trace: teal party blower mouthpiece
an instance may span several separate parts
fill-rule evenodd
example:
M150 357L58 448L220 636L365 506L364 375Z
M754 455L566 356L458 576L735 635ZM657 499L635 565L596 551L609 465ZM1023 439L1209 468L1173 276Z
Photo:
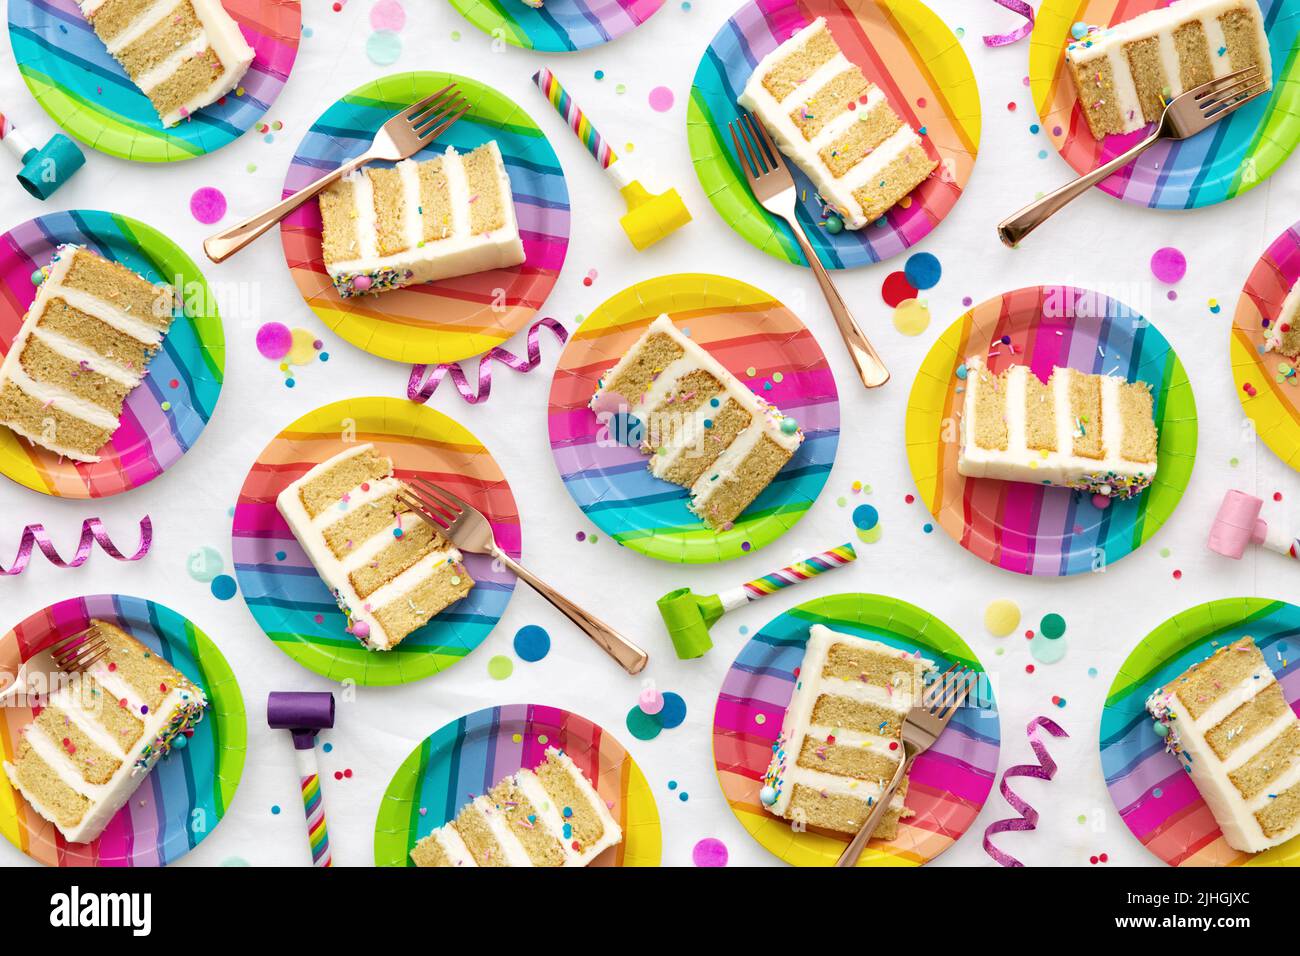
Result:
M765 596L856 560L857 556L852 544L846 543L718 594L701 596L693 594L688 587L672 591L658 599L657 604L679 659L695 659L701 657L713 646L709 634L710 627L725 613Z
M40 200L46 199L84 165L85 159L80 149L73 141L63 134L56 134L40 149L35 148L4 115L0 112L0 141L22 166L16 179L29 194Z

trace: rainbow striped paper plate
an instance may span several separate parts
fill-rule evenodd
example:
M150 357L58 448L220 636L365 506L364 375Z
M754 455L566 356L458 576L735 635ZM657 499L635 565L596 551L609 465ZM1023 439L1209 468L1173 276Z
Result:
M1277 354L1264 352L1264 325L1279 320L1283 304L1293 285L1300 280L1300 222L1276 239L1259 260L1248 278L1238 303L1230 336L1230 357L1239 400L1263 441L1284 461L1296 470L1300 470L1300 373L1296 372L1296 363Z
M484 641L504 612L516 581L509 571L495 566L492 557L465 553L464 562L476 584L468 595L386 652L368 650L346 631L347 619L277 509L276 497L289 484L355 442L370 442L393 461L398 478L422 477L450 490L482 511L490 519L498 545L514 558L520 557L521 538L518 510L506 479L489 452L468 430L436 410L398 398L370 397L335 402L308 413L284 429L259 455L240 491L233 522L233 555L239 587L257 623L280 649L304 666L334 681L351 680L364 685L389 685L417 681L455 665Z
M952 210L970 178L980 142L981 110L975 76L957 38L936 14L917 0L750 0L724 25L705 52L695 75L688 108L688 139L694 166L703 188L723 220L751 244L780 260L807 265L788 224L764 210L753 197L737 160L727 126L740 112L736 100L760 59L817 17L825 17L845 55L882 89L899 117L923 132L931 153L941 164L932 176L881 219L856 231L829 232L824 225L823 205L804 173L790 163L798 192L798 218L821 262L828 268L851 268L886 259L918 243Z
M202 688L210 703L186 744L162 758L97 840L86 844L68 843L54 826L34 812L0 772L0 832L19 849L38 862L55 866L154 866L170 864L199 844L226 815L241 777L246 751L246 717L241 692L228 663L210 639L189 620L164 605L136 597L102 594L61 601L31 615L0 638L0 670L15 674L20 665L60 638L86 628L93 617L117 625ZM0 707L0 759L13 760L22 732L34 717L31 706Z
M587 719L559 708L533 704L513 704L482 709L446 724L415 748L397 771L382 800L375 831L375 859L378 866L415 866L408 855L420 839L452 820L464 805L492 788L499 780L521 769L539 766L548 747L563 749L592 782L623 830L623 843L600 854L590 866L659 866L662 840L657 806L643 773L621 744L603 729Z
M569 198L561 166L545 135L522 109L498 92L474 79L447 73L413 72L390 75L359 87L331 106L312 126L300 144L287 173L284 190L286 197L365 151L380 127L398 111L454 82L471 104L470 112L414 159L427 159L441 155L449 145L464 153L494 139L498 144L509 174L526 261L518 266L475 273L373 295L340 299L324 267L319 204L310 201L281 221L281 240L290 273L311 310L333 331L362 350L395 361L425 363L451 362L477 355L507 340L533 317L554 286L565 258L570 227Z
M1211 205L1244 193L1273 174L1300 141L1300 34L1300 8L1290 0L1258 0L1267 28L1273 71L1273 90L1205 131L1184 141L1164 141L1147 150L1137 161L1098 183L1098 188L1125 201L1154 208L1195 208ZM1149 133L1151 127L1098 141L1092 137L1064 58L1074 24L1109 26L1167 5L1166 0L1043 0L1031 37L1029 71L1031 93L1044 133L1076 173L1086 174L1127 150Z
M941 673L954 663L965 664L982 674L967 706L961 707L935 745L916 759L910 774L905 806L915 815L901 821L894 841L871 839L859 860L858 866L915 866L931 861L961 837L975 821L995 781L1000 745L1000 726L997 705L982 665L962 639L938 618L907 602L881 595L839 594L804 603L774 618L748 641L724 677L714 714L713 757L722 791L740 823L763 846L785 862L803 866L832 866L851 839L850 835L816 828L796 831L787 820L772 815L761 804L759 794L803 660L809 629L814 624L878 641L933 660Z
M970 309L942 334L923 361L911 391L906 417L906 442L910 468L923 502L947 533L969 551L992 565L1026 575L1061 576L1102 569L1132 552L1156 533L1176 507L1189 481L1196 453L1198 430L1194 397L1185 370L1169 343L1148 320L1128 306L1101 293L1064 286L1028 287L996 296ZM966 359L981 356L995 375L1011 365L1026 364L1044 381L1059 364L1090 374L1112 374L1151 385L1159 437L1157 472L1151 488L1129 500L1095 499L1070 489L988 479L967 479L957 472Z
M1300 837L1257 855L1245 854L1228 846L1212 814L1176 756L1165 751L1164 739L1156 735L1144 704L1150 695L1194 664L1209 657L1218 648L1246 636L1253 637L1292 708L1300 711L1300 654L1296 654L1296 639L1300 632L1300 608L1285 602L1254 598L1233 598L1202 604L1174 616L1148 635L1127 658L1112 684L1101 716L1100 749L1102 768L1111 797L1128 828L1156 856L1173 866L1300 866Z
M824 354L808 329L790 310L763 291L734 279L704 274L675 274L639 283L607 299L573 333L557 364L550 393L548 423L552 451L565 486L585 515L614 540L643 554L668 561L698 563L726 561L765 546L789 530L813 504L829 476L839 439L839 408L836 387ZM688 490L653 477L639 448L619 441L620 428L602 424L587 405L599 381L662 312L666 314L755 393L798 421L806 437L794 456L727 532L710 530L687 508Z
M225 146L253 127L272 105L286 83L296 57L302 26L300 0L222 0L256 55L236 91L170 129L164 129L149 99L134 85L82 15L76 0L12 0L8 3L10 39L19 69L30 91L55 122L91 148L123 159L146 162L170 162L193 158Z
M496 40L500 39L514 46L544 52L569 52L604 44L634 29L660 9L665 0L548 0L539 8L534 8L519 0L451 0L451 5L473 25Z
M194 445L212 415L222 387L225 353L224 333L215 298L200 270L178 245L155 229L125 216L89 209L43 215L0 235L0 354L8 351L37 292L31 277L51 260L57 248L64 243L82 244L156 282L175 285L182 308L149 366L145 380L130 393L124 405L120 427L100 453L101 462L76 463L35 446L0 425L0 472L18 483L48 495L83 499L109 496L144 485L173 465Z

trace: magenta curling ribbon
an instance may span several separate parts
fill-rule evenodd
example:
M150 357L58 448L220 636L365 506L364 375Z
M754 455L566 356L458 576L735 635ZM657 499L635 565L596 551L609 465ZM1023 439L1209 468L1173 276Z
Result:
M1003 773L999 791L1009 805L1021 816L1017 819L1009 818L996 821L986 828L983 838L983 849L1000 865L1006 867L1022 867L1023 863L993 845L991 837L997 833L1035 830L1039 817L1039 812L1012 791L1007 781L1010 777L1020 776L1049 781L1054 777L1058 768L1045 746L1035 735L1041 727L1054 737L1068 737L1068 733L1048 717L1039 716L1030 721L1026 729L1030 746L1039 762L1035 765L1022 764L1010 767Z
M20 574L27 568L35 546L56 567L67 569L80 567L90 556L93 543L98 543L101 549L114 559L120 561L137 561L148 553L152 544L152 527L150 518L146 515L140 521L140 544L136 553L130 556L124 555L111 540L98 517L87 518L83 522L80 538L75 555L70 561L64 561L55 548L46 529L39 523L26 526L23 530L17 555L11 567L7 569L0 565L0 576L10 576Z
M1015 43L1029 34L1034 26L1035 12L1025 0L994 0L994 2L1007 9L1024 17L1027 21L1014 30L1007 33L986 35L982 38L985 45L991 47L999 47Z
M408 397L412 402L425 403L430 399L443 379L449 375L461 396L469 404L476 404L487 400L490 396L492 380L491 361L498 360L513 371L524 373L532 371L540 362L541 353L539 337L541 328L551 329L561 345L567 341L568 333L558 321L549 317L542 317L530 327L527 334L527 359L523 359L502 347L495 347L480 357L477 394L470 386L463 370L457 362L435 365L429 373L429 365L416 365L412 367L407 390Z

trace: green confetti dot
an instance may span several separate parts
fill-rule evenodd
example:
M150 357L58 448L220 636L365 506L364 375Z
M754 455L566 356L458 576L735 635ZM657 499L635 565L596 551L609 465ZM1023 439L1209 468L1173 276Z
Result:
M1054 613L1049 613L1043 617L1040 623L1040 633L1045 637L1052 640L1057 639L1064 635L1066 628L1066 623L1064 619L1061 615Z
M626 92L626 88L625 84L620 83L616 85L616 94L622 95Z
M498 655L491 658L488 662L488 670L489 676L496 680L503 680L511 676L513 669L513 663L510 658L503 655Z
M634 706L628 713L626 721L629 732L639 740L651 740L658 736L663 727L657 715L646 715L639 706Z

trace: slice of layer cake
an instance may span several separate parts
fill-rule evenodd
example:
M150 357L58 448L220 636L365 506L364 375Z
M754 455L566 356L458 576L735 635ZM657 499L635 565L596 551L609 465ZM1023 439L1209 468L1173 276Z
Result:
M633 415L643 426L642 452L650 456L649 470L657 477L690 489L689 508L711 528L725 531L775 477L804 440L797 421L756 396L708 352L678 330L668 315L660 315L625 355L601 379L589 406L601 416L616 412Z
M42 270L43 280L0 369L0 423L34 444L76 461L93 462L118 428L125 398L143 381L150 358L159 348L173 318L175 292L170 286L155 285L123 265L105 259L83 246L59 246L50 264Z
M1257 66L1260 79L1271 85L1271 58L1263 19L1256 0L1177 0L1165 7L1148 12L1108 28L1093 28L1067 46L1065 59L1094 139L1135 130L1160 119L1167 102L1185 91L1238 70Z
M374 650L388 650L469 592L474 583L462 562L462 555L447 538L408 509L398 498L406 485L393 474L393 462L367 443L356 445L318 465L287 486L277 497L277 507L349 621L348 631L365 646Z
M542 763L533 769L522 769L498 782L486 795L479 796L460 810L455 819L422 838L409 854L418 867L481 866L559 867L588 865L602 852L622 842L622 831L589 779L563 751L550 746Z
M1155 731L1165 738L1167 750L1179 756L1231 848L1252 854L1277 846L1300 834L1300 723L1263 655L1250 636L1218 649L1206 660L1194 665L1148 699L1146 708L1156 720Z
M866 78L859 67L845 57L821 16L762 59L755 68L737 101L762 122L778 148L806 173L823 200L838 211L847 229L858 229L878 219L925 180L938 165L918 133L892 110L882 90Z
M13 761L2 764L6 776L34 811L55 825L69 843L87 843L95 840L146 778L149 771L183 737L191 736L207 704L204 692L162 658L116 626L100 620L91 621L108 646L108 653L84 674L66 680L48 696L32 722L23 728Z
M1131 498L1148 487L1156 474L1158 443L1150 385L1142 382L1130 383L1118 376L1083 373L1066 367L1056 367L1045 384L1027 366L1013 366L994 376L979 358L967 359L958 471L963 476L1061 486L1110 497Z
M926 673L934 670L933 662L879 642L839 632L819 624L811 626L805 653L760 794L761 803L772 813L802 826L856 834L862 827L905 756L900 734L906 715L923 691ZM873 835L873 839L895 839L899 821L913 815L904 805L907 782L905 777Z
M496 141L491 141L463 155L450 146L442 157L423 161L404 160L391 168L365 167L351 173L322 192L320 202L324 264L339 294L343 298L520 264L526 259L517 223L509 177Z
M83 14L134 84L149 98L164 127L171 127L234 91L254 59L254 52L220 0L78 0Z
M1300 360L1300 283L1296 283L1289 292L1277 317L1270 321L1264 331L1264 346L1266 351L1275 352L1293 360Z

